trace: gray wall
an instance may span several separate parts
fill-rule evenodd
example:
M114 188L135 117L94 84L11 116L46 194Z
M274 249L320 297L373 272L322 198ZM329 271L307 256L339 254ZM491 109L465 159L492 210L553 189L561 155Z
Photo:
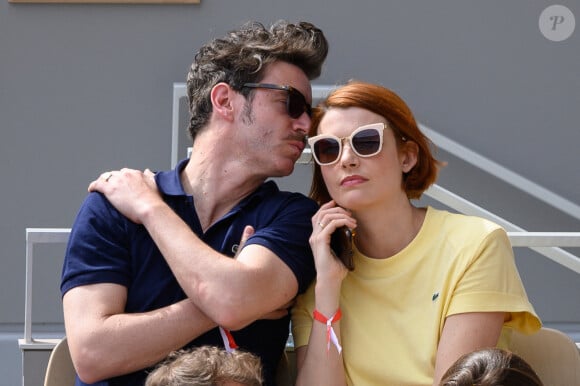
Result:
M568 40L559 43L546 40L538 28L538 16L550 3L538 0L486 1L443 0L437 1L374 1L250 0L242 1L204 0L198 5L70 5L9 4L4 0L0 7L0 171L3 198L0 202L0 331L0 385L20 384L20 353L15 338L21 336L24 311L25 227L69 227L92 179L105 170L122 167L162 169L170 166L171 83L183 81L194 52L203 42L251 18L267 23L280 18L310 20L324 29L332 46L320 83L334 84L357 78L390 86L406 99L422 123L572 201L580 204L579 152L580 136L580 26ZM450 164L441 174L441 183L527 229L539 231L580 231L580 221L559 213L441 152L440 156ZM546 324L574 328L580 321L580 282L578 276L537 255L517 249L518 265L532 301ZM47 249L46 268L40 267L34 279L50 299L58 299L58 277L62 251ZM59 306L44 307L41 300L38 322L60 322ZM580 24L580 4L576 0L557 1L571 9ZM289 185L302 191L309 181L300 178Z

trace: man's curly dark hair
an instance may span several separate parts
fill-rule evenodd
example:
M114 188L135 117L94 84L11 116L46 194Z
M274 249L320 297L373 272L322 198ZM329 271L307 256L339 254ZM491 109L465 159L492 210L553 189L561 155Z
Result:
M210 92L213 86L221 82L229 84L232 88L248 95L249 90L243 90L243 83L255 83L261 80L268 65L277 61L287 62L300 68L310 80L317 78L321 72L322 65L328 53L328 43L322 31L309 22L299 22L295 24L280 20L272 25L269 29L259 22L248 22L238 29L231 31L224 37L215 39L200 48L196 55L187 77L187 90L190 112L189 133L193 140L198 131L208 123L212 109L210 98Z

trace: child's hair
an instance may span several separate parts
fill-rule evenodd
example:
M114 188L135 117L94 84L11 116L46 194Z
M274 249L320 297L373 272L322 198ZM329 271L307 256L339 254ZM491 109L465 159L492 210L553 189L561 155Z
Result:
M529 364L521 357L511 352L497 348L487 348L466 354L461 357L445 372L439 386L471 386L475 385L482 386L543 386L541 380Z
M173 352L148 375L145 386L222 386L234 381L246 386L261 386L263 381L261 363L259 358L251 353L240 351L228 352L221 348L210 346L202 346L189 350L181 350Z

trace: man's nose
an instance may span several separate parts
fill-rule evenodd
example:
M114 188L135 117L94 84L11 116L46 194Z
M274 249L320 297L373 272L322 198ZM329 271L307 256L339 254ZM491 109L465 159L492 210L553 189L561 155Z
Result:
M294 130L302 132L305 136L307 134L310 127L311 121L311 119L309 115L305 112L303 112L298 118L294 119L293 126Z

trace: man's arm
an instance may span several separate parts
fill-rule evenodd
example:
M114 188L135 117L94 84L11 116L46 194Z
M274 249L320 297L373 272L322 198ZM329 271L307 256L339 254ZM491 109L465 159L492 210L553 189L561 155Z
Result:
M234 330L239 329L268 313L286 304L296 296L298 289L298 282L291 269L270 250L260 245L250 245L243 247L235 259L218 253L198 238L182 220L161 200L143 215L142 222L165 258L180 285L191 300L214 321L223 327Z
M195 338L217 325L207 317L189 299L149 312L128 314L124 312L127 295L126 287L115 284L94 284L72 288L63 296L63 307L67 339L75 368L80 378L87 383L91 383L140 370L155 364L167 356L171 351L181 348Z
M296 296L298 289L298 282L292 270L271 251L263 246L251 245L242 248L235 259L217 252L202 241L189 227L161 198L157 190L152 174L133 170L123 169L121 178L119 172L108 182L105 174L90 185L89 190L104 193L109 201L125 216L134 222L143 224L158 247L187 296L210 318L224 328L236 330L287 304Z

